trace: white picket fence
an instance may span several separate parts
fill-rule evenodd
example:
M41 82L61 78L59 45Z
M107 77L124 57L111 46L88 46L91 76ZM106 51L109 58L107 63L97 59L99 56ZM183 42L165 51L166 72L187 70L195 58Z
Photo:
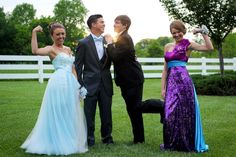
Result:
M44 79L48 79L52 73L53 67L48 56L22 56L4 55L0 55L0 79L38 79L39 83L43 83ZM207 58L203 57L201 58L190 58L187 67L191 75L192 74L198 74L207 75L219 72L220 67L219 66L219 58ZM163 58L138 58L138 61L142 64L142 68L144 72L144 78L161 78L161 74L163 69ZM231 70L236 71L236 58L228 59L224 59L224 70ZM111 69L113 73L113 65ZM18 62L24 62L21 64ZM30 73L26 73L27 70ZM31 62L27 64L27 62Z

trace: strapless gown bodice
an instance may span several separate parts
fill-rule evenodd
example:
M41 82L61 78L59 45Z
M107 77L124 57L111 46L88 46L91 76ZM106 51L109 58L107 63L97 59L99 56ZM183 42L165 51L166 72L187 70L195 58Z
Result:
M57 155L67 155L77 153L82 153L88 151L87 144L87 133L86 122L83 108L80 104L79 93L79 89L80 85L75 77L72 72L72 66L74 61L73 57L61 52L53 59L52 63L55 69L55 71L51 76L48 82L44 95L39 114L37 121L32 131L26 140L20 148L25 148L26 152L38 154Z
M53 59L52 63L54 67L55 70L62 69L66 70L66 71L70 72L72 71L72 67L74 60L75 59L71 56L70 56L63 52L61 52Z

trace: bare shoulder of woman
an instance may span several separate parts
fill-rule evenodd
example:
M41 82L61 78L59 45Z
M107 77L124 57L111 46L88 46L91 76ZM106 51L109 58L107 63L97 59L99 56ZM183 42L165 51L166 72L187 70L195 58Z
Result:
M71 50L71 48L67 46L65 46L63 47L67 50Z
M49 45L49 46L44 47L47 48L48 54L50 58L56 56L57 53L56 52L53 46Z
M66 50L66 52L67 50L69 54L73 55L73 52L70 47L66 46L64 46Z
M174 43L167 43L164 47L164 51L165 53L171 50L171 49L174 45Z
M49 45L45 47L47 50L49 55L50 54L52 53L55 52L53 46Z

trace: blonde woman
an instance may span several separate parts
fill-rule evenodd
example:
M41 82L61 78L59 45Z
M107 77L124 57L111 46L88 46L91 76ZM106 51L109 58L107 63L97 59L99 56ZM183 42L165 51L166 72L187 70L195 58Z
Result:
M49 56L55 69L55 70L48 82L37 121L31 133L21 147L27 151L25 152L36 154L59 155L67 155L77 153L82 153L87 151L87 138L86 123L83 109L80 104L79 96L84 97L86 93L86 90L81 94L80 85L76 78L77 76L73 65L74 59L73 61L72 53L69 47L63 45L66 34L64 26L58 23L54 23L49 26L51 37L53 41L53 45L48 46L41 48L38 47L37 38L37 32L42 32L42 27L40 26L35 27L32 32L32 40L31 44L32 48L32 53L38 55L45 55Z

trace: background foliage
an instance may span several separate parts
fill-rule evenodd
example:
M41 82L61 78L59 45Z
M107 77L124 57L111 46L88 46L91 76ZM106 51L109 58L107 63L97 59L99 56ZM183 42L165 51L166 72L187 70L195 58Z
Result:
M192 75L191 78L192 78L195 85L196 90L198 94L203 95L209 95L228 96L232 96L232 95L236 96L236 72L234 71L227 71L224 76L219 75L221 74L216 74L207 76L197 75Z
M179 19L186 23L190 24L192 26L200 26L203 24L208 27L210 32L210 36L214 43L214 44L218 51L218 58L219 56L221 75L225 74L224 73L224 67L223 56L222 45L225 39L232 31L236 26L236 0L190 0L192 1L186 0L159 0L163 5L167 11L170 17L174 19Z
M40 25L44 28L44 33L39 33L38 38L39 46L43 46L52 44L51 38L48 29L48 25L52 22L60 22L65 25L67 33L65 44L69 46L74 50L79 39L83 38L86 34L85 18L88 11L81 0L59 0L57 4L54 7L53 11L54 15L52 16L47 16L35 17L36 11L31 4L24 3L17 5L11 13L5 13L3 8L0 7L0 55L31 55L31 48L30 44L31 38L31 31L35 26ZM226 18L232 19L230 18L235 15L236 1L225 1L201 0L201 2L195 0L193 1L180 1L182 5L175 5L174 0L162 0L163 5L165 4L167 10L168 10L170 17L177 18L183 17L181 18L194 26L202 24L209 24L209 28L211 29L211 35L215 34L225 39L222 42L222 52L225 58L231 58L236 56L236 33L231 32L231 28L234 28L236 22L227 21ZM163 57L164 53L164 45L169 42L172 42L172 37L167 37L158 37L155 39L143 39L136 43L135 47L138 57ZM218 57L217 50L212 53L204 53L200 52L192 53L192 57ZM207 11L209 4L212 8L214 5L219 5L218 9L224 9L221 7L227 6L228 11L223 11L218 14L217 9L211 8L210 11ZM195 42L203 42L200 37L196 37ZM217 31L218 25L223 30ZM219 20L215 22L216 15ZM186 12L186 8L190 10ZM216 42L214 47L217 47ZM223 4L217 4L221 2ZM199 11L199 7L202 9ZM197 19L196 16L200 16ZM226 21L219 21L224 20Z
M57 4L54 7L54 16L51 17L49 16L46 17L42 16L39 18L35 16L36 11L33 6L33 5L25 3L20 4L15 7L12 13L5 13L3 8L0 8L0 55L31 55L31 35L32 29L38 25L42 25L44 33L38 33L38 38L39 46L44 46L52 43L50 35L48 29L48 25L53 22L59 22L63 24L66 28L67 36L65 43L68 47L69 45L73 51L77 44L77 40L83 38L85 34L84 18L87 14L87 10L83 4L81 0L59 0Z

